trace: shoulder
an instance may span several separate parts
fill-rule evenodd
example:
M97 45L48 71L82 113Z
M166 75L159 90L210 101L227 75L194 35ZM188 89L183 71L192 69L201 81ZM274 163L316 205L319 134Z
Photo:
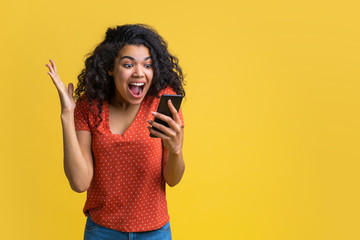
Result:
M93 114L97 115L99 110L98 106L98 102L96 99L89 101L85 95L82 95L76 102L76 106L75 111L80 111L84 113L93 115ZM104 101L101 107L101 109L104 105Z
M85 96L86 95L82 95L79 99L77 99L76 103L76 107L82 107L89 106L89 102Z
M75 113L79 112L86 113L88 112L89 104L89 102L83 94L76 102Z
M168 85L167 87L161 90L160 90L158 95L159 97L165 94L168 94L177 95L177 94L173 89L172 87Z
M173 89L172 87L168 85L168 86L160 90L155 96L153 95L149 95L147 96L145 101L151 103L160 101L160 97L165 94L177 95L177 94Z

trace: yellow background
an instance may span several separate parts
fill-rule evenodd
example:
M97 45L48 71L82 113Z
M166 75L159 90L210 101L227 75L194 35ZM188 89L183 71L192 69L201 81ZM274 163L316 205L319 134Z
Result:
M82 239L85 221L82 209L87 194L72 192L63 171L62 158L62 142L59 98L45 67L50 58L55 59L62 81L76 83L77 77L84 65L85 55L101 42L108 27L128 23L146 23L154 26L167 41L171 52L178 57L185 73L187 97L183 105L185 124L184 154L186 163L186 171L181 183L174 188L168 188L167 195L174 240L210 239L283 240L299 240L360 239L359 174L360 115L359 110L360 18L358 1L228 1L118 1L21 1L2 2L0 9L0 17L1 135L0 199L1 215L0 225L1 239Z

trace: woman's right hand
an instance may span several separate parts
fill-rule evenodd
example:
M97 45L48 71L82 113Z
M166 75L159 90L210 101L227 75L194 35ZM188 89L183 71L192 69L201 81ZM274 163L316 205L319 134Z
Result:
M61 80L57 72L57 69L55 63L52 59L49 60L51 64L52 65L48 64L45 65L49 68L50 72L47 72L50 76L56 88L57 88L60 99L61 105L61 109L62 113L73 113L76 105L75 101L73 96L74 88L73 84L71 83L68 84L68 89L66 86Z

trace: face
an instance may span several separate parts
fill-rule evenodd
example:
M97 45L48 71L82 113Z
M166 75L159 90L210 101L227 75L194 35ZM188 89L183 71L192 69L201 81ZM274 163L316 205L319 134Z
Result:
M109 75L113 76L115 85L115 100L123 103L136 104L140 104L148 91L150 87L153 77L153 73L152 62L150 54L148 48L142 45L125 45L119 52L118 56L114 62L114 69L111 71L109 71Z

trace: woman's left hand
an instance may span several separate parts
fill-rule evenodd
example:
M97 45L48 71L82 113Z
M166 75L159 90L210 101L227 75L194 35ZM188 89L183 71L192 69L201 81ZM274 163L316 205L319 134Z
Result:
M166 122L171 127L167 127L163 125L150 120L148 121L151 126L147 128L149 128L150 133L162 139L163 143L167 150L171 153L177 154L181 153L182 149L181 122L179 115L172 103L171 100L168 100L168 105L174 119L163 114L156 112L152 112L153 116L157 118ZM158 129L164 133L155 130L151 127L153 127Z

